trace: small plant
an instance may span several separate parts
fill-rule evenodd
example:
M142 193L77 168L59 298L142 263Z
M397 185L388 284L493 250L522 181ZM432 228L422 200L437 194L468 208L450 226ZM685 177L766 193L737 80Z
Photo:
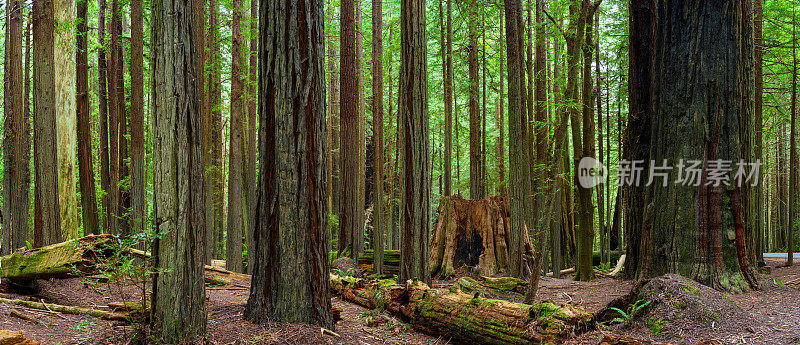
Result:
M331 271L335 274L341 277L350 277L354 276L355 272L355 270L353 269L348 269L345 271L342 270L337 268L335 268Z
M687 293L695 294L696 295L700 295L700 290L693 286L688 286L683 288L683 291Z
M661 335L664 327L668 322L665 320L658 318L651 317L650 319L649 317L647 324L651 334L654 335Z
M639 300L629 307L627 312L615 307L608 308L611 310L617 312L620 316L615 318L610 321L612 323L630 323L638 312L650 305L652 301Z
M682 310L687 308L687 306L683 303L681 301L677 301L673 303L673 306L677 309Z
M600 265L594 267L599 271L604 272L608 272L611 270L611 266L610 262L603 262L605 263L600 263Z

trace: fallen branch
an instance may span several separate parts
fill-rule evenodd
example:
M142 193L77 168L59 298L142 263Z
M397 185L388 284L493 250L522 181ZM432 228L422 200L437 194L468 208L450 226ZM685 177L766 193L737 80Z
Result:
M11 316L19 318L23 320L38 324L39 320L35 318L25 315L15 310L11 310L10 315Z
M560 270L560 274L563 275L573 273L575 272L575 267L571 267L566 269ZM553 276L553 272L550 272L546 273L546 276L551 277Z
M127 321L136 317L130 313L108 312L90 308L84 308L80 307L51 304L49 306L42 302L38 302L19 300L13 300L0 298L0 303L6 304L19 305L35 309L52 311L66 314L79 315L86 315L108 320L114 320Z
M458 342L467 343L498 344L523 344L553 342L561 338L571 336L575 329L590 319L591 314L572 306L558 306L549 302L528 305L499 300L481 298L476 294L466 294L457 286L438 289L433 289L422 283L409 281L405 284L401 285L390 279L374 281L331 275L331 291L345 300L373 310L381 305L388 311L402 318L419 331L435 336L447 336Z

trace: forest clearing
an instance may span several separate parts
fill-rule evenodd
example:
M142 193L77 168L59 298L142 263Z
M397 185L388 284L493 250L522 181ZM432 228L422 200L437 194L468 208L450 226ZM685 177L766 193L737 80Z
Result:
M800 158L798 148L798 0L0 0L3 46L0 169L0 344L590 344L594 345L679 344L800 344Z

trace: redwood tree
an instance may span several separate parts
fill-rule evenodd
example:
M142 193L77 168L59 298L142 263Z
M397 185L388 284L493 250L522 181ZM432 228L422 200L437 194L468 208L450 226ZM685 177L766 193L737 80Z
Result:
M3 229L3 238L1 254L7 254L16 249L25 247L25 242L29 237L28 233L30 170L30 125L25 106L24 87L24 78L22 42L22 10L25 2L18 0L13 0L7 8L6 15L6 62L5 66L3 159L4 171L3 196L4 203L2 207Z
M348 251L355 258L362 250L363 245L364 205L364 197L360 190L361 170L359 166L364 164L364 157L360 153L359 145L364 145L360 140L359 128L361 128L360 95L360 80L358 73L356 51L356 24L354 0L343 0L341 4L340 67L341 71L340 76L341 93L340 108L341 113L340 120L341 129L340 134L342 169L342 178L341 191L342 199L340 203L339 218L340 223L339 252Z
M95 191L95 184L92 157L92 129L89 99L88 56L87 37L88 33L87 22L87 1L81 0L77 5L78 22L77 27L76 74L77 120L79 173L83 226L84 234L99 234L99 229Z
M386 232L386 224L384 214L384 202L383 157L384 149L383 142L384 138L383 131L383 51L382 30L383 24L382 15L382 0L372 0L372 35L373 39L372 46L373 71L372 88L373 95L372 100L373 126L373 170L374 198L373 223L375 243L373 244L374 250L375 274L383 274L383 262L384 240Z
M640 143L649 147L651 161L678 164L680 159L702 161L704 166L698 183L654 183L643 190L644 214L628 213L625 218L643 217L641 227L630 229L641 241L641 248L629 248L629 255L637 258L639 279L677 272L720 290L744 291L756 288L758 284L747 253L743 197L741 187L734 180L728 185L715 180L710 172L717 160L737 162L744 157L740 149L741 132L738 125L746 112L741 109L744 90L739 86L749 78L744 74L753 72L739 65L753 46L741 45L741 2L722 2L708 1L689 3L677 0L658 1L655 7L655 37L652 61L631 59L633 70L638 74L644 72L652 76L652 99L641 105L659 116L648 126L630 128L629 136L638 136L637 130L641 128L653 129L642 134L651 138L649 142ZM632 51L643 49L633 44L646 43L632 37ZM632 18L638 14L653 15L652 11L631 11ZM670 178L686 178L675 172L670 173ZM710 61L701 64L698 59L702 56ZM705 28L697 35L699 27Z
M147 216L147 196L145 190L145 168L144 125L144 90L143 85L144 77L143 54L143 0L131 0L131 57L130 62L131 86L130 118L131 134L131 189L132 215L131 219L132 225L131 233L136 234L144 231L144 221Z
M429 126L427 76L426 15L425 0L401 0L401 57L399 109L403 124L403 172L402 176L404 190L402 194L405 211L402 212L401 251L399 277L400 281L415 279L430 285L431 281L429 260L430 256L429 238L430 183Z
M245 71L242 43L241 27L244 8L241 0L233 0L233 15L231 23L232 31L232 58L230 108L230 122L228 200L226 255L227 269L236 272L242 272L243 267L242 260L242 242L245 224L244 199L245 195L244 184L246 179L245 158L245 124L246 116L244 104Z
M191 342L202 337L205 332L206 321L203 254L203 239L206 229L204 215L204 178L202 134L202 119L199 115L200 104L196 96L198 89L195 60L197 51L193 41L193 0L166 1L152 0L151 4L152 22L151 33L153 72L152 86L153 112L153 145L155 229L161 234L154 242L155 267L160 271L153 277L152 300L152 327L156 336L165 343Z
M267 321L302 322L329 328L334 326L331 304L328 255L329 245L326 239L327 214L326 191L326 146L323 9L323 0L313 0L292 2L262 0L260 14L260 55L265 63L259 64L259 144L260 158L258 202L255 212L253 279L244 317L251 322L263 323Z
M36 204L34 228L34 246L38 247L61 242L60 220L58 190L58 171L56 137L55 87L54 50L54 5L53 0L43 0L33 2L33 14L34 22L33 26L34 44L33 51L34 119L35 191Z

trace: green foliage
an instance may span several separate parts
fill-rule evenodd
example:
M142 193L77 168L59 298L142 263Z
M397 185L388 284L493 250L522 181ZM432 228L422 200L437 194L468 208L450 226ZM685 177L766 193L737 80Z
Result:
M620 315L609 322L611 323L630 323L634 319L635 315L644 309L652 303L652 301L638 300L632 306L631 304L626 312L618 308L614 307L608 308L611 310L616 312Z
M648 327L650 330L650 334L654 335L658 335L662 334L664 326L668 323L667 321L659 318L652 317L648 319L647 323Z
M333 268L331 271L332 273L337 275L341 277L353 277L355 273L355 270L353 269L342 270L337 268Z

